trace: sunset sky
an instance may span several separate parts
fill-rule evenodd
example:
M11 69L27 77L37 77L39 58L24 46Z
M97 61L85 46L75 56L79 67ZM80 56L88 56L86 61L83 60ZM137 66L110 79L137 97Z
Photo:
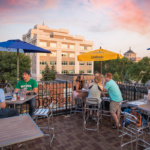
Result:
M22 35L32 28L37 24L42 24L44 20L44 22L48 27L53 28L65 28L70 30L70 34L76 35L80 35L84 36L86 40L94 41L94 49L101 47L105 49L109 50L123 54L125 52L131 47L132 50L137 53L138 57L150 56L150 51L147 51L147 48L150 48L150 10L149 12L150 4L150 0L0 0L0 42L10 39L22 39Z

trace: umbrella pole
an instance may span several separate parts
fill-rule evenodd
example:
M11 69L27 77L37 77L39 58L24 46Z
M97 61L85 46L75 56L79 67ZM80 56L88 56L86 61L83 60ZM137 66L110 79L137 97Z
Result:
M19 80L19 49L17 49L17 83Z
M102 77L102 60L101 62L101 79Z

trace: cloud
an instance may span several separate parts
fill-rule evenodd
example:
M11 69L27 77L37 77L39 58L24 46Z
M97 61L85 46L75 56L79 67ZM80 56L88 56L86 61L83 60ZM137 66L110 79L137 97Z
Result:
M92 10L96 12L99 11L106 13L108 18L111 18L114 24L115 28L119 27L123 28L140 33L141 34L146 34L150 29L150 22L149 17L150 19L150 13L148 10L150 5L150 1L145 0L141 1L137 0L108 0L110 1L103 0L97 1L99 0L84 0L84 4L88 7L87 8Z
M0 19L1 17L0 23L1 25L15 23L20 23L29 22L27 21L31 20L36 22L38 19L39 21L38 16L40 19L41 14L43 13L40 13L48 10L48 9L55 10L58 6L59 8L60 0L1 0L0 3Z

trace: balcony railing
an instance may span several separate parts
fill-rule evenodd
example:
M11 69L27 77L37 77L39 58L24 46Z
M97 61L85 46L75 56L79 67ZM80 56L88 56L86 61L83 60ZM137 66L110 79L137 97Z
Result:
M36 97L37 103L37 108L44 108L48 107L51 102L54 101L54 115L57 115L66 114L70 113L71 103L73 99L72 94L73 89L74 85L74 81L64 81L60 82L52 81L39 81L38 84L38 96ZM137 84L126 84L117 82L120 89L124 100L127 100L132 101L144 98L144 94L147 94L148 90L145 86ZM24 113L28 112L28 106L29 105L25 104L21 106L18 106L19 113ZM3 88L5 91L5 87L9 84L7 83L5 84L0 84L0 88ZM14 87L15 89L16 84L11 84L13 88Z

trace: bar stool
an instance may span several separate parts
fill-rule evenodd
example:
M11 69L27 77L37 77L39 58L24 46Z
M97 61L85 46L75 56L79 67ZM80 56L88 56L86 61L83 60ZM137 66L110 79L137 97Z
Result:
M148 143L144 140L144 130L146 129L147 125L145 125L138 127L137 124L138 124L137 119L135 116L126 112L122 113L124 114L124 121L122 131L122 135L120 136L121 138L121 150L122 150L122 147L130 143L131 145L131 149L133 149L133 144L131 143L136 142L136 150L138 149L138 142L139 140L146 144L146 145L150 146L150 143ZM130 141L123 143L123 138L126 134L127 135L131 138ZM126 124L127 120L130 123ZM143 136L142 140L140 137L140 136Z
M72 103L71 102L71 107L70 116L72 116L76 114L78 112L82 112L83 113L84 106L84 102L85 100L81 97L73 97ZM73 105L75 109L74 111L73 109ZM74 106L73 104L74 102L75 104ZM73 113L73 114L72 115L72 113Z
M102 120L100 104L98 103L98 99L96 98L87 98L85 102L84 108L83 123L83 131L88 130L96 131L99 132L99 123L100 119ZM93 119L96 120L97 127L95 128L97 129L87 128L87 123L90 115L90 111L92 111L93 115L91 116L95 118Z
M49 136L50 144L50 148L54 138L54 132L53 117L53 110L54 102L53 100L51 104L50 104L48 109L37 109L34 113L33 117L36 121L36 125L37 123L38 118L47 118L48 122L48 127L40 127L38 128L44 129L48 129L49 134L48 132L48 134L44 134L45 136ZM50 122L51 120L51 124L50 126ZM51 132L50 131L52 131L52 135Z

